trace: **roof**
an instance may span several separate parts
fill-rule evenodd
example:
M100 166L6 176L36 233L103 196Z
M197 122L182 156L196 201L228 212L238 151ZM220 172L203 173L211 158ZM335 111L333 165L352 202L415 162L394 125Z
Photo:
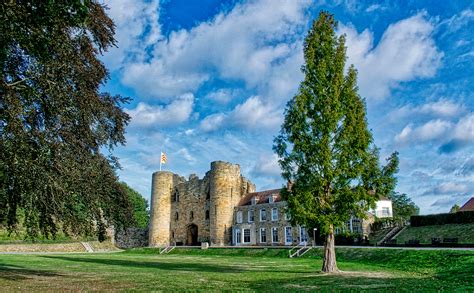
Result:
M257 200L256 204L268 203L268 199L271 195L275 196L274 198L274 202L278 202L281 201L280 190L281 189L271 189L273 190L268 190L257 192L249 193L240 199L238 206L250 205L252 199L254 196Z
M474 197L472 197L458 210L462 212L463 211L474 211Z

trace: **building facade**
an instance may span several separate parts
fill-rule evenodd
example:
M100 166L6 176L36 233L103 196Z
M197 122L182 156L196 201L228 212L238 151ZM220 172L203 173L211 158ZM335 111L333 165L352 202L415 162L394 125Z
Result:
M287 203L281 200L279 189L255 192L255 185L240 174L240 165L219 161L211 162L211 168L201 180L195 175L191 175L187 180L183 177L168 171L161 171L153 173L152 182L151 215L149 231L149 245L153 247L172 245L198 245L203 242L207 242L213 246L236 245L258 245L262 246L275 245L293 245L307 242L309 237L305 228L298 226L292 226L286 211ZM352 219L352 231L359 229L362 234L368 233L367 228L370 223L364 220ZM374 212L379 212L377 207Z

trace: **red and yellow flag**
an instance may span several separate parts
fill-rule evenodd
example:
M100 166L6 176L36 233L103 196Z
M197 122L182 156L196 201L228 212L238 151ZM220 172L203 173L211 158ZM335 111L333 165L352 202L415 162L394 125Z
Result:
M166 154L162 152L161 151L161 156L160 163L162 164L166 164L167 160Z

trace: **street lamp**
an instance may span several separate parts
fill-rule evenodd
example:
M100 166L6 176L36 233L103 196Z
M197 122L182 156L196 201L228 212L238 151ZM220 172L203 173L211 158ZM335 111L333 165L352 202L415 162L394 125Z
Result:
M317 228L313 228L313 246L316 246L316 239L315 235L317 230Z

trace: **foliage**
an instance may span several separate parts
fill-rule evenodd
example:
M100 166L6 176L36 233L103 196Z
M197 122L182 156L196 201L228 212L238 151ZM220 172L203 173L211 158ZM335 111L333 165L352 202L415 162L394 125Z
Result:
M104 11L103 7L95 1L86 0L46 1L32 0L28 1L1 1L0 6L0 97L0 222L13 230L18 222L18 209L25 210L24 226L31 237L55 235L60 229L73 234L90 234L106 222L117 226L124 225L131 217L131 207L126 194L119 184L115 173L118 163L115 157L102 154L101 150L111 151L115 145L125 143L124 130L130 118L120 107L129 99L99 92L109 73L97 56L114 44L114 24Z
M460 210L460 206L457 204L456 204L452 206L449 212L450 213L455 213L459 211Z
M395 192L391 192L388 197L392 202L393 213L393 217L405 220L409 220L412 215L419 215L419 208L406 194L402 193Z
M139 193L130 187L123 181L121 184L125 190L133 207L134 226L140 228L147 228L149 223L149 218L148 203L146 199Z
M398 169L398 153L393 153L385 167L381 168L378 161L379 151L372 143L372 136L367 126L365 101L357 94L357 72L351 65L345 75L345 63L346 57L345 36L336 37L337 23L332 16L326 12L321 12L318 19L314 22L304 42L304 55L305 63L302 69L305 76L295 97L290 100L286 107L285 118L280 133L274 140L274 149L278 156L283 178L293 183L291 189L282 189L282 196L287 202L293 223L309 227L319 225L323 235L333 235L334 227L342 226L352 215L359 218L364 218L368 209L373 206L380 195L384 195L393 190L396 180L393 175Z
M418 216L411 216L410 221L410 226L415 227L433 225L456 224L470 223L474 223L474 211L466 211L462 212L452 213L438 214Z

